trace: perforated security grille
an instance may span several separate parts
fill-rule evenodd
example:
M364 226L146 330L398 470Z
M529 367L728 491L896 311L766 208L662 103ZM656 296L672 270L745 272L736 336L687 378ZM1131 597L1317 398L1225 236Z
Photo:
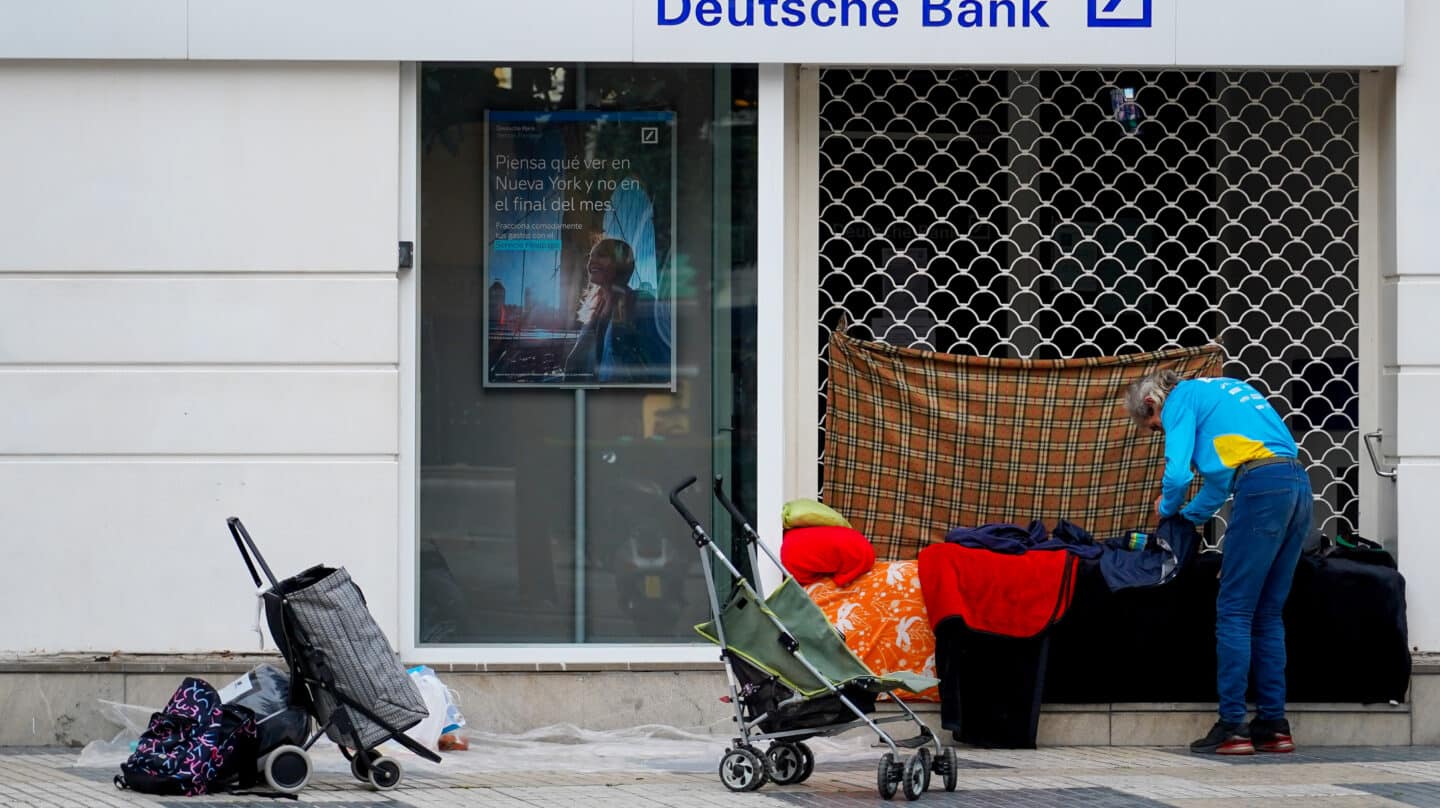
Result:
M854 336L954 353L1000 357L1058 358L1118 354L1216 342L1227 350L1226 374L1248 379L1271 398L1295 435L1316 491L1316 529L1352 531L1358 523L1358 77L1351 73L897 70L826 70L820 72L820 429L824 429L826 339L843 319ZM1132 88L1138 126L1115 116L1111 91Z

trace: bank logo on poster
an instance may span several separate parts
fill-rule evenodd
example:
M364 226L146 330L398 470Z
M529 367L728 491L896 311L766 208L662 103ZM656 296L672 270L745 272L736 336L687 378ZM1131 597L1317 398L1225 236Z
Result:
M1088 6L1087 26L1094 28L1121 27L1143 27L1147 28L1152 26L1152 0L1087 0Z
M675 193L674 114L670 112L513 112L491 111L486 114L484 232L485 252L484 382L486 386L623 387L674 388L676 374L674 251Z

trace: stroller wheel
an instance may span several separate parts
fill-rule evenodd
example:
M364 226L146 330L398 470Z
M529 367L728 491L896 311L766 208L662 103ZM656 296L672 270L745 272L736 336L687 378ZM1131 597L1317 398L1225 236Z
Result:
M887 752L881 758L877 768L877 789L880 796L886 800L893 799L902 776L902 770L895 761L894 753Z
M801 774L795 783L802 783L810 778L814 770L815 762L815 758L811 749L804 742L797 742L796 745L802 753L803 759L803 766Z
M806 774L805 767L805 756L798 744L786 742L776 742L770 746L767 755L771 778L777 785L790 785L800 782Z
M369 781L374 788L381 791L386 791L396 788L403 779L403 768L398 760L391 758L378 758L370 765Z
M958 761L954 747L946 747L942 757L937 763L942 775L944 787L947 792L952 792L956 789L958 778Z
M766 766L759 756L749 749L740 748L727 751L720 764L719 773L722 782L729 790L737 792L753 791L761 787L767 778Z
M910 758L905 764L902 779L902 788L907 801L914 801L924 792L928 773L925 756L917 753Z
M916 756L921 759L921 764L923 768L923 784L921 790L923 792L929 790L931 782L931 775L933 767L933 757L931 752L928 747L922 747L917 751Z
M273 790L287 794L295 794L302 790L310 779L312 768L308 753L302 748L292 745L285 745L275 749L265 758L263 774L266 783Z

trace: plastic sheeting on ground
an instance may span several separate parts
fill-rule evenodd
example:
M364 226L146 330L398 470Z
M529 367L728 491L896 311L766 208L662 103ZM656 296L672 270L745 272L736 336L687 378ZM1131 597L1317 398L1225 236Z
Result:
M516 734L491 733L472 726L464 732L470 743L470 750L443 754L443 764L432 764L391 743L382 746L384 753L402 759L408 771L435 771L439 773L517 771L533 767L536 760L564 760L566 769L575 772L642 771L712 772L731 741L729 736L659 725L609 730L589 730L563 723ZM123 728L113 739L88 743L77 758L76 766L115 768L130 755L130 744L146 726L152 709L102 701L104 714ZM807 741L821 765L851 761L874 762L881 750L875 748L876 737L867 731L840 738L814 738ZM311 752L316 771L349 772L349 765L334 745L322 739Z

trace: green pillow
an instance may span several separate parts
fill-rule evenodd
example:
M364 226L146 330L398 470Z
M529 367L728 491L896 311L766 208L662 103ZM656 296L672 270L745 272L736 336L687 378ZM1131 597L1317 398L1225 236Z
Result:
M784 529L804 527L836 526L854 529L850 522L833 509L813 499L796 499L785 504L782 513Z

